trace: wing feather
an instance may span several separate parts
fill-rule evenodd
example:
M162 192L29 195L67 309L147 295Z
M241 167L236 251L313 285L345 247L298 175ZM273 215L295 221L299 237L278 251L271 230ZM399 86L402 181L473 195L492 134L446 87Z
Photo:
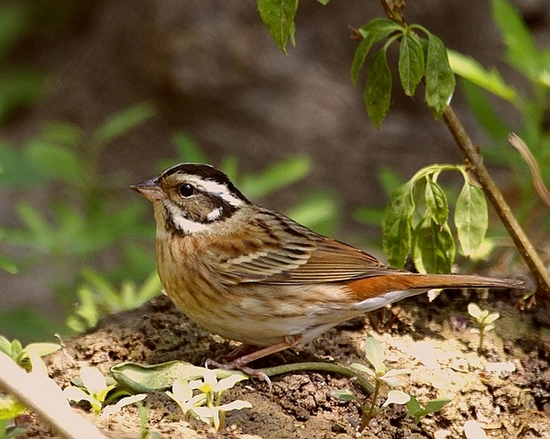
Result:
M387 267L374 257L354 247L318 234L282 215L270 213L261 218L261 226L256 228L256 241L247 240L245 246L241 243L232 243L231 247L244 250L237 252L234 257L224 260L220 274L228 284L256 282L267 284L303 284L323 282L338 282L387 274L396 274L402 271ZM284 232L284 239L278 239L274 231ZM217 252L221 254L228 254L226 250Z

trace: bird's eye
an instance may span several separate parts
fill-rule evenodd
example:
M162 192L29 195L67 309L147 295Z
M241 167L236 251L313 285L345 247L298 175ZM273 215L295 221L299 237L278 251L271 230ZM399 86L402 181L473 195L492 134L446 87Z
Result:
M179 186L178 190L181 196L186 198L192 196L195 192L196 190L194 186L188 183L186 183Z

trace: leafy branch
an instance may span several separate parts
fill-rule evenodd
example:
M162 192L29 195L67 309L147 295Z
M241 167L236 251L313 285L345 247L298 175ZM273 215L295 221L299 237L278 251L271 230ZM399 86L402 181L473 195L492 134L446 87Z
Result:
M421 169L411 179L394 193L384 213L382 224L383 248L390 264L402 267L411 254L417 268L421 272L448 273L454 261L457 246L449 225L449 205L444 191L437 181L442 171L459 171L464 179L464 184L456 202L454 220L458 241L463 254L472 257L483 242L488 226L488 209L482 191L471 179L465 165L442 165L436 164Z
M550 277L543 262L525 233L512 213L509 206L484 165L482 157L465 130L450 105L445 111L443 119L465 157L471 165L471 169L479 182L484 192L506 228L521 256L529 268L534 277L537 288L537 292L546 298L550 298Z
M376 18L360 28L357 33L361 38L353 59L351 69L352 83L357 86L359 74L366 62L367 56L375 44L384 43L371 57L364 86L363 96L367 113L378 129L389 110L392 87L392 78L386 55L389 47L394 44L399 44L398 72L405 95L413 96L419 84L424 81L424 97L435 118L442 118L462 152L469 170L473 173L485 195L492 204L534 277L538 293L550 299L550 277L538 255L484 166L481 154L468 135L449 104L456 85L455 77L450 65L447 50L441 40L419 24L407 24L403 16L404 2L399 0L379 0L388 18ZM297 7L297 0L258 0L258 8L264 22L280 48L286 53L286 45L289 39L294 44L294 19ZM510 61L519 66L530 76L540 82L540 75L544 75L539 66L525 62L527 56L517 49L520 44L508 35L507 46L514 46L516 50L508 53ZM410 248L410 229L403 223L393 223L398 233L404 232L405 247ZM407 216L411 216L409 197L404 191L398 207L404 207ZM493 0L496 12L503 16L507 7L505 0ZM512 24L518 31L520 36L524 34L518 18ZM499 87L498 92L506 94L511 99L515 98L510 95L511 89ZM492 82L502 83L498 75L493 73ZM537 52L532 43L529 51ZM450 245L448 239L443 245ZM403 260L401 253L398 259Z

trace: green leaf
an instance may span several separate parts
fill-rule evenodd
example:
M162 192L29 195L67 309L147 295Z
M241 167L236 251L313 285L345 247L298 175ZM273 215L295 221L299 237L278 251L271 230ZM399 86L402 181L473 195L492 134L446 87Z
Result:
M26 407L21 403L17 400L15 396L8 394L0 393L0 420L8 420L13 419L17 417L26 411ZM0 431L1 434L5 432Z
M14 188L19 190L28 188L40 183L41 185L46 180L45 176L37 171L28 160L24 153L24 149L20 151L6 145L0 144L0 163L2 166L2 171L0 174L0 188Z
M411 397L410 395L402 391L398 390L390 390L388 393L386 401L383 403L382 407L386 407L391 404L394 404L403 405L407 404Z
M411 228L414 229L424 220L427 214L426 199L426 185L427 180L424 176L416 180L413 175L410 181L412 188L411 195L413 199L414 206L414 210L412 215L411 224Z
M424 74L424 54L422 46L418 37L413 34L408 34L403 37L400 44L398 67L401 81L404 91L407 96L413 96L417 86L420 82Z
M220 165L220 169L225 173L231 181L237 182L237 186L241 187L242 192L246 192L242 190L242 186L238 183L239 173L238 158L233 154L228 154L223 157Z
M156 111L153 105L147 102L144 102L123 110L107 118L94 134L94 138L98 144L103 145L107 144L117 138L127 133L137 126L156 115Z
M513 87L506 84L496 69L487 70L479 63L471 57L463 55L458 52L452 50L448 50L449 61L452 69L456 74L497 96L509 102L513 103L516 99L516 91Z
M119 295L116 288L110 281L107 277L89 268L86 268L81 271L82 276L99 294L102 297L103 301L111 305L118 304L119 299Z
M407 405L408 413L410 416L414 416L414 414L420 410L421 410L421 406L416 398L417 397L411 396L409 400L406 405Z
M29 354L36 353L39 357L43 357L51 354L55 352L61 348L61 345L54 343L38 342L40 343L31 343L25 346L25 351Z
M374 207L365 206L361 206L353 212L353 219L356 221L364 224L378 227L383 221L384 210L380 208Z
M136 403L145 399L147 395L143 394L134 395L125 397L119 400L118 400L116 404L105 407L102 414L101 419L105 419L115 413L119 412L124 407Z
M87 173L83 163L79 158L75 152L67 147L42 141L37 141L30 143L25 151L26 158L38 173L55 180L67 183L73 186L82 186L86 184L87 178Z
M26 432L26 428L16 427L10 427L13 423L12 420L8 420L0 419L0 432L5 432L1 439L14 439L22 436Z
M4 123L6 118L15 110L23 107L27 107L35 103L39 98L45 94L45 75L40 72L23 68L19 68L13 65L7 67L5 59L3 64L4 69L0 71L0 122Z
M383 376L378 376L379 379L383 381L387 384L392 387L399 387L400 383L396 376L400 375L413 373L411 369L392 369L383 374Z
M289 37L293 47L295 44L295 28L294 21L298 5L298 0L257 0L258 8L262 20L269 30L270 34L282 51L286 54L286 47Z
M468 257L473 256L483 241L488 227L488 210L486 201L482 189L468 181L464 185L460 193L456 203L454 219L457 231L458 239L463 253Z
M356 397L350 390L344 389L335 389L337 390L332 390L330 393L331 396L340 400L348 402L356 399Z
M247 408L252 408L252 404L248 401L240 400L236 400L231 402L230 403L222 404L218 407L219 410L224 411L239 410Z
M435 413L441 410L444 406L448 404L452 400L445 398L438 398L440 399L435 399L428 402L424 409L427 413Z
M384 191L384 193L390 196L399 189L399 187L405 184L404 180L400 174L397 170L391 167L387 166L383 166L378 173L378 180Z
M208 163L208 158L205 153L201 150L200 146L186 134L180 131L179 131L174 134L173 139L177 149L178 153L178 158L185 162L204 163Z
M0 254L0 269L2 269L12 274L18 273L18 269L16 264L12 261L4 256Z
M326 192L315 191L307 193L307 197L285 212L289 217L315 231L318 233L329 236L333 235L336 231L341 211L340 205L338 203L335 196ZM376 223L379 225L380 221Z
M24 224L29 230L33 236L37 241L35 242L36 246L35 248L39 248L43 251L48 251L51 244L51 238L53 231L45 220L35 207L24 201L17 205L17 210L20 217Z
M160 280L156 271L150 275L138 289L135 296L133 306L136 308L142 305L154 297L155 297L161 293L162 287Z
M54 122L49 122L43 127L42 139L51 144L59 144L64 146L75 147L83 145L87 138L85 132L75 124L67 122L56 121Z
M535 43L531 33L515 7L511 3L506 0L492 0L492 6L493 18L503 37L507 49L506 54L506 59L512 66L532 80L537 80L538 65L537 61L538 55Z
M368 115L378 129L379 128L388 111L390 106L392 83L392 75L386 59L386 50L383 48L374 54L369 67L369 71L366 79L364 91L364 102Z
M16 339L14 339L11 343L11 356L14 361L19 364L24 358L24 352L23 347L20 341Z
M327 5L328 4L330 0L318 0L319 3L323 5Z
M440 226L442 226L447 222L449 210L446 196L439 184L430 178L426 178L425 195L425 201L428 215Z
M482 321L483 317L483 310L475 303L469 303L467 307L468 311L469 314L473 317L480 322Z
M9 341L9 340L2 336L0 336L0 352L2 352L11 357L11 344Z
M357 84L358 76L372 45L384 39L396 31L402 31L403 29L393 21L386 18L378 18L371 21L360 29L359 32L363 37L363 39L358 46L356 50L352 64L351 73L352 81L355 87Z
M240 179L238 185L245 194L252 199L256 199L260 197L265 196L290 185L304 178L311 170L311 162L308 156L295 156L276 162L272 164L260 174L256 175L249 174Z
M383 375L386 371L386 367L384 363L385 357L383 349L381 345L377 340L372 337L368 337L366 340L365 349L365 353L367 360L371 363L375 370L378 375Z
M483 324L487 326L490 325L500 318L500 317L499 313L492 313L487 316L487 317L483 319Z
M496 111L492 103L487 98L487 94L482 91L478 86L467 80L462 80L462 87L463 91L470 108L479 124L483 129L492 139L498 143L505 142L511 130ZM502 160L504 158L500 150L498 153Z
M117 383L124 388L141 393L164 390L171 387L176 379L184 379L188 381L204 378L205 368L196 366L182 361L169 361L169 362L153 365L144 365L128 362L119 363L110 369L111 374ZM223 379L235 374L243 378L244 380L249 378L241 372L218 369L214 370L217 379Z
M100 317L99 308L96 297L89 287L81 287L77 292L78 301L77 308L74 314L67 317L66 322L67 327L76 332L80 333L96 326Z
M373 377L375 376L375 372L364 365L359 363L353 363L349 366L352 368L360 371L368 375Z
M412 196L412 186L408 183L400 188L392 197L384 212L382 227L383 251L387 258L390 265L398 267L403 267L411 249L411 241L412 219L415 206Z
M436 119L440 118L448 105L455 88L455 78L450 66L446 50L442 41L433 34L428 34L428 46L425 77L426 82L425 95L425 99L427 104L432 111Z
M37 338L46 339L54 339L54 333L62 331L61 326L49 317L48 318L42 314L34 310L21 308L4 312L0 312L0 333L7 334L11 337L16 337L26 343L36 340Z
M436 273L450 273L453 264L456 250L454 241L449 227L447 223L442 227L437 224L431 217L427 216L415 229L413 233L414 237L414 248L413 255L416 266L421 271Z

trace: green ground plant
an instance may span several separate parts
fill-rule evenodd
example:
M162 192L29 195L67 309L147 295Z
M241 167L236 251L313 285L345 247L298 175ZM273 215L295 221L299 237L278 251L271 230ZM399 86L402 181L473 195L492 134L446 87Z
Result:
M60 344L41 342L43 343L31 343L25 346L22 345L20 341L15 339L11 341L0 335L0 352L4 353L14 361L14 362L28 371L32 371L32 356L40 358L50 354L61 348Z
M80 377L76 380L75 385L68 386L62 391L67 399L77 402L84 401L88 402L94 413L98 414L103 412L104 418L118 411L123 407L143 400L147 396L143 394L132 395L127 390L119 388L112 378L106 379L97 368L93 367L85 366L81 368ZM106 407L116 401L114 405Z
M393 389L388 392L385 400L380 407L376 407L376 401L384 384L393 388L401 386L396 376L412 373L411 369L389 369L385 363L385 356L382 347L378 341L372 337L367 337L365 344L365 355L373 369L367 367L362 364L357 363L353 363L351 367L364 373L373 378L375 382L374 390L371 396L372 403L368 404L361 404L363 415L361 423L358 429L359 432L363 431L372 419L391 404L406 405L407 409L407 414L417 424L426 416L439 411L452 400L444 398L435 399L430 401L422 408L417 398L400 390ZM350 391L345 389L331 392L331 395L343 401L357 401L357 397Z
M29 197L20 197L15 209L21 225L14 227L3 227L4 243L13 248L26 249L25 255L16 261L22 276L26 269L47 261L47 266L54 271L52 288L63 312L71 312L79 272L93 260L116 248L118 263L111 263L104 273L112 279L119 281L127 276L136 279L143 279L147 276L138 271L145 265L147 274L154 270L154 262L147 258L144 244L151 233L143 220L146 211L144 206L135 199L121 204L115 196L113 189L124 185L125 179L115 171L105 176L99 162L100 156L111 143L153 116L156 112L150 104L144 103L125 110L105 119L95 132L89 135L76 125L64 122L52 122L45 125L40 135L18 148L0 144L0 161L5 170L0 176L0 191L5 193L25 190ZM39 312L27 310L16 310L2 313L0 331L18 333L27 340L40 327L39 333L63 332L62 324L45 320ZM43 194L38 207L31 194L38 190Z
M149 410L145 407L141 401L137 401L136 405L138 408L139 417L140 421L140 439L164 439L159 433L154 431L150 431L148 427L149 414Z
M411 369L389 369L385 363L385 356L382 347L378 341L372 337L368 337L365 342L365 357L371 365L373 369L369 368L362 364L358 363L353 363L351 367L364 373L373 378L375 383L370 404L360 404L363 414L360 426L358 428L359 432L363 431L374 417L391 404L397 404L402 405L407 404L411 396L400 390L389 390L385 401L379 409L377 406L377 400L384 384L391 387L399 387L400 385L397 376L411 373ZM338 390L331 393L333 396L341 400L348 401L357 399L353 393L348 390Z
M428 402L423 408L415 396L410 396L410 400L406 403L407 409L407 415L411 417L417 425L422 419L428 415L436 413L442 409L446 405L452 401L446 398L440 398L428 401Z
M8 419L0 419L0 439L10 439L15 438L21 435L25 432L25 429L20 427L11 427Z
M485 335L488 332L494 329L494 324L496 320L500 317L499 313L492 313L488 310L481 309L478 305L474 303L470 303L468 306L468 313L476 322L478 327L473 329L474 332L479 333L479 340L478 351L479 353L483 352L483 347Z
M124 110L106 119L92 135L86 135L77 125L59 122L47 124L40 136L30 141L20 150L0 144L0 162L9 170L0 175L0 190L51 188L55 194L45 210L24 199L15 206L22 226L0 229L0 236L8 246L28 248L28 256L14 262L4 258L4 269L14 269L16 264L22 271L46 259L55 270L53 289L64 311L69 329L80 332L94 326L98 320L107 314L139 306L161 291L150 246L154 239L144 203L137 197L130 196L121 203L113 188L127 191L128 179L116 172L105 175L99 167L99 156L108 146L155 115L155 110L148 102ZM268 196L305 178L312 168L308 157L297 155L272 164L258 174L243 172L234 156L225 156L221 166L252 200ZM338 223L339 210L335 197L325 191L317 191L291 208L288 213L297 220L324 234L334 233ZM0 315L0 330L28 339L35 333L66 332L60 323L52 323L36 312L28 310L16 310ZM199 146L183 133L177 132L173 138L177 156L169 160L159 161L153 174L179 161L210 162ZM94 270L89 267L91 261L96 261L107 253L117 255L117 263ZM75 289L77 305L74 309Z
M175 381L172 387L172 391L167 391L166 394L178 404L184 415L184 420L188 421L192 416L212 426L217 432L223 427L226 414L228 411L239 410L253 407L249 401L237 400L222 404L222 396L225 391L231 389L237 383L247 378L237 374L230 375L229 377L218 380L215 371L207 369L202 369L202 379L188 381L190 380L180 378Z

